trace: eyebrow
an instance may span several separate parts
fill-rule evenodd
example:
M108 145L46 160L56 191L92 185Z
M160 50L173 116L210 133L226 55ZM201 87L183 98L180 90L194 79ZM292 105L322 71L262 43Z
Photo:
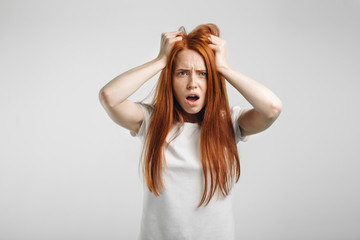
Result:
M186 68L179 68L175 69L175 71L189 71L192 69ZM198 69L194 71L203 71L201 72L205 71L205 72L208 70L204 69Z

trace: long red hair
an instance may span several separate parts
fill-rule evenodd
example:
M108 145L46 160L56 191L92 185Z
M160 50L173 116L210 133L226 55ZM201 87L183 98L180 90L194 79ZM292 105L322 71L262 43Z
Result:
M183 123L182 110L175 98L173 91L172 77L174 69L174 61L178 53L185 49L194 50L203 57L207 71L207 83L206 104L201 112L201 130L200 143L201 159L205 182L203 195L198 207L199 207L206 201L205 207L209 202L218 188L224 197L230 193L234 180L238 181L240 176L240 164L232 122L226 89L225 80L216 70L215 55L213 51L208 45L210 41L208 38L210 34L219 36L219 30L217 26L213 24L205 24L199 26L190 33L181 32L182 40L175 43L167 62L166 66L161 72L154 96L153 103L154 109L146 137L143 154L144 158L143 171L146 181L147 187L155 196L159 196L164 186L162 179L162 172L163 168L166 163L164 152L167 146L166 138L174 124L178 122Z

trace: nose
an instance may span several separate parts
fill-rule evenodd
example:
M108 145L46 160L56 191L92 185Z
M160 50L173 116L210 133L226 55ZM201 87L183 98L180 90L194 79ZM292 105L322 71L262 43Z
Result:
M197 88L196 79L195 73L193 72L191 72L189 76L187 88L190 89L192 89Z

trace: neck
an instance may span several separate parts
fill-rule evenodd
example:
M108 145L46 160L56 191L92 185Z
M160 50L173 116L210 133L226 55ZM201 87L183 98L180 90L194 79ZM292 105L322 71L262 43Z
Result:
M205 106L201 111L195 114L192 114L185 112L182 108L180 112L182 117L184 121L184 122L197 123L201 123L203 119L205 108Z
M191 114L187 113L183 114L184 122L196 123L200 123L201 121L201 114L200 112L196 114Z

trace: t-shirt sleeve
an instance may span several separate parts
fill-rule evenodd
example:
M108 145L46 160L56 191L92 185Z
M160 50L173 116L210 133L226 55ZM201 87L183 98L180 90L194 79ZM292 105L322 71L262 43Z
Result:
M239 143L239 141L243 141L244 142L248 141L249 137L249 136L242 137L241 134L241 129L239 125L238 124L238 118L239 118L241 114L244 109L238 106L234 106L232 107L231 108L231 116L234 129L235 132L236 142Z
M132 131L130 131L131 136L138 137L145 137L148 127L153 110L153 106L148 104L141 103L137 103L143 112L144 116L144 118L143 122L142 122L139 130L138 133L136 133Z

